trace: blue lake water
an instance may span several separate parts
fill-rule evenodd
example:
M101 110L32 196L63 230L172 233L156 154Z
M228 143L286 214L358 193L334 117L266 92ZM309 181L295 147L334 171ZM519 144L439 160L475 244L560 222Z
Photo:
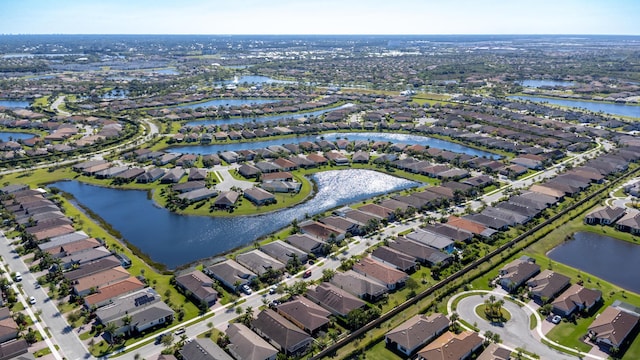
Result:
M182 153L205 154L214 154L219 152L228 151L253 150L275 145L281 145L289 143L313 142L323 139L330 141L334 141L338 139L347 139L351 141L361 140L370 141L385 141L393 143L404 143L408 145L418 144L427 146L475 156L499 159L499 155L443 140L429 137L415 135L391 133L328 133L319 135L298 136L294 138L279 139L251 142L220 144L173 147L167 151Z
M23 140L32 138L36 135L27 133L3 132L0 132L0 141L3 142L9 141L10 138L14 140L15 141L21 139Z
M68 181L58 182L50 185L74 195L78 202L88 207L119 231L126 239L147 254L155 261L165 264L169 268L174 268L197 260L222 254L234 249L251 243L290 224L293 219L303 219L307 213L311 216L333 208L364 200L374 196L418 186L418 183L369 170L348 169L322 172L313 176L317 184L318 191L312 199L294 207L256 216L220 217L187 216L175 214L156 206L148 199L146 191L110 189L81 183L77 181Z
M570 87L575 85L575 82L569 81L546 80L524 80L516 82L525 87L539 88L545 86L553 86Z
M291 114L287 114L253 117L248 117L223 119L198 120L189 122L185 125L192 126L205 126L212 125L235 124L240 124L250 122L261 122L274 121L287 118L312 117L321 115L328 112L354 106L353 104L344 104L346 105L332 107L315 111Z
M14 108L26 108L31 104L27 101L13 100L0 100L0 105L1 107Z
M605 236L588 232L576 232L572 239L561 244L548 252L547 256L551 259L591 274L635 293L640 293L640 281L638 261L640 257L640 245L635 244ZM585 281L586 286L590 285Z
M245 75L247 76L242 76L237 79L237 84L245 84L243 83L252 84L266 84L279 83L279 84L294 83L291 81L279 80L271 78L266 76L254 75ZM225 85L229 84L234 83L234 80L228 80L217 83L220 84Z
M183 105L171 107L172 108L191 108L193 109L201 107L205 108L208 107L220 107L218 106L226 107L231 106L254 105L272 103L280 101L275 99L215 99L209 101L195 104Z
M167 75L177 75L181 74L175 69L171 68L168 68L164 69L147 69L143 71L156 74Z
M594 112L602 112L617 115L640 118L640 106L629 105L625 104L610 103L590 101L571 100L547 98L532 96L509 96L508 99L526 100L540 103L545 102L556 105L585 109Z

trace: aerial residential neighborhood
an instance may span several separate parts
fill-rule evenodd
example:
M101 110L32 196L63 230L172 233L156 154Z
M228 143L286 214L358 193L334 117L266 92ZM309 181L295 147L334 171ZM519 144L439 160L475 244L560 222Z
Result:
M202 16L160 2L153 7L158 19L171 12L173 21L149 23L150 14L137 3L42 5L28 11L33 19L24 18L25 4L7 4L8 17L0 27L0 236L0 359L183 359L187 360L366 359L466 360L471 359L640 359L640 284L638 274L640 219L640 73L637 66L640 42L633 20L586 22L586 9L601 15L604 5L590 4L575 9L576 32L539 10L551 4L520 4L541 23L562 27L522 28L527 21L494 27L503 21L475 3L461 7L457 27L477 26L463 34L433 16L425 25L406 10L449 11L442 4L424 5L401 0L402 18L384 3L370 10L371 21L322 22L328 32L310 30L326 13L316 0L286 8L279 0L267 5L207 4L195 0ZM252 21L258 12L268 18L275 9L308 26L271 19L270 23ZM38 21L62 13L78 19L43 30ZM626 20L638 6L617 0L608 9ZM242 15L248 34L228 25L228 14ZM112 31L96 14L121 24L124 33ZM348 0L343 13L360 14ZM313 3L318 13L299 12ZM428 27L438 22L447 35ZM495 19L478 25L476 17Z

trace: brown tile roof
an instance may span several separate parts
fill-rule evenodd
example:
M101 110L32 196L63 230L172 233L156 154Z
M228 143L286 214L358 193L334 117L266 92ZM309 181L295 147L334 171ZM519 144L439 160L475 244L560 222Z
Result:
M607 341L615 346L620 347L627 336L637 324L640 316L632 314L617 308L609 306L600 314L596 318L588 328L589 332L594 334L599 339Z
M111 284L124 279L128 278L130 275L126 269L121 266L117 266L117 267L110 269L105 270L101 272L77 279L74 283L74 287L78 293L85 292L92 288L97 288Z
M592 307L595 303L601 299L602 295L601 291L594 289L589 289L577 284L573 284L552 302L553 307L562 311L567 314L573 311L576 307L580 306L588 309Z
M423 345L439 335L449 327L450 321L443 314L435 313L429 316L422 314L416 315L387 333L385 337L389 340L398 344L406 349L412 350L419 346Z
M106 301L141 289L145 287L143 283L135 277L131 276L130 277L112 284L99 288L97 292L85 297L85 304L89 307L99 304Z
M283 303L277 307L277 312L304 330L312 333L318 329L328 324L331 313L308 299L300 296L296 296L290 301Z
M359 273L376 278L386 284L395 284L404 281L409 276L402 271L398 270L367 257L362 259L353 266L353 270Z
M469 331L464 331L458 335L451 332L446 332L431 343L426 346L418 352L418 359L429 360L444 360L463 359L482 345L483 341L477 333Z

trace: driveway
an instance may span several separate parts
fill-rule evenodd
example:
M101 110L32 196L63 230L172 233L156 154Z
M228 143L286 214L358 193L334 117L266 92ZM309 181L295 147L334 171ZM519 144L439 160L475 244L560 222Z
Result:
M471 324L475 324L480 329L482 334L488 331L499 334L504 344L514 348L522 348L529 352L539 355L541 359L566 360L578 358L554 350L541 343L533 334L529 326L530 319L528 311L509 301L505 301L503 308L507 310L511 315L511 319L505 323L498 325L492 324L478 316L475 311L476 307L483 304L489 295L474 295L466 297L459 301L456 311L462 319Z

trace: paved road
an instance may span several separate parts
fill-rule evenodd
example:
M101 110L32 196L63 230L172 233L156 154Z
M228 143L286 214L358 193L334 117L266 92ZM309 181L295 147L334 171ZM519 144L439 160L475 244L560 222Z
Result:
M26 298L33 295L36 300L36 304L30 307L26 302L24 298L21 299L28 312L34 312L41 311L40 317L42 321L37 323L37 326L43 326L49 329L54 343L60 346L59 354L54 348L52 352L57 360L64 358L71 360L91 358L91 357L85 346L75 334L71 334L73 330L66 321L65 316L61 316L54 302L48 297L44 288L36 289L35 287L36 279L24 263L17 254L13 252L13 246L9 244L4 234L0 230L0 255L6 264L13 272L17 271L21 273L23 279L21 283ZM50 342L45 333L44 338Z
M529 328L529 313L524 310L517 305L509 301L505 301L504 307L511 315L511 319L502 325L493 325L487 321L479 317L475 311L476 307L483 304L488 295L483 296L475 295L462 299L458 304L456 310L460 317L471 324L477 324L477 327L484 333L488 331L499 334L504 344L512 346L514 348L520 347L538 355L543 359L564 360L577 359L577 357L570 356L556 351L548 347L535 338Z

